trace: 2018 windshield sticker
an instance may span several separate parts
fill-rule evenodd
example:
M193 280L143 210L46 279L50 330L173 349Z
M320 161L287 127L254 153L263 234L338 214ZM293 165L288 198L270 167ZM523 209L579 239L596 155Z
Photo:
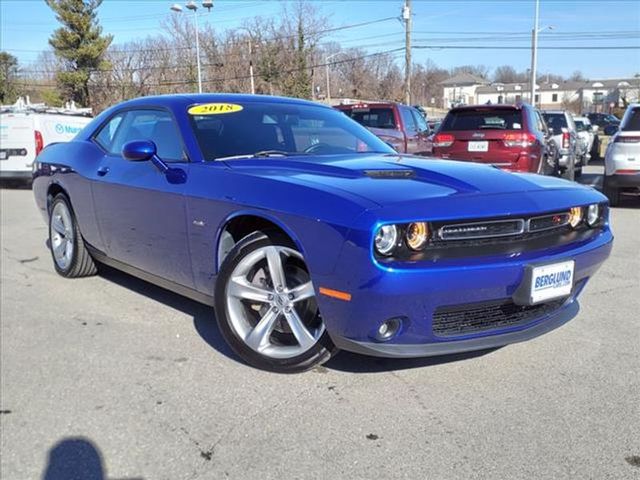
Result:
M242 106L237 104L219 103L209 103L207 104L202 104L190 107L187 112L191 115L212 115L234 113L243 110Z

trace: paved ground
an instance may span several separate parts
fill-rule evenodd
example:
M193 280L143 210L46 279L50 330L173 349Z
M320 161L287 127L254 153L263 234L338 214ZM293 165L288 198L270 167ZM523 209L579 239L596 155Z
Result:
M639 259L640 201L633 199L611 213L616 239L613 256L585 290L580 316L557 331L533 341L482 354L423 360L391 361L341 354L324 367L298 376L267 374L239 363L221 341L209 309L113 270L95 278L71 281L55 276L44 242L46 229L34 206L30 190L0 190L2 215L1 370L1 479L129 479L246 478L273 479L299 478L516 479L640 479L640 316Z

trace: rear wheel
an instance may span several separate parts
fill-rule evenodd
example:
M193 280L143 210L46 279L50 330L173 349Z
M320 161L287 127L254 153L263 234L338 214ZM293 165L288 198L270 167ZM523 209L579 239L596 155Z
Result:
M62 276L69 278L83 277L96 274L97 270L94 262L86 248L68 199L64 194L58 194L54 199L51 205L49 220L49 244L56 271Z
M557 175L558 168L556 163L554 159L551 155L544 155L540 161L538 169L538 174L542 175L553 176Z
M575 180L575 156L574 158L570 158L567 166L563 172L562 177L568 180L573 181Z
M280 237L270 237L257 232L242 240L229 254L221 268L216 287L215 301L217 323L224 337L233 350L246 362L256 367L277 372L290 373L307 370L328 360L335 349L329 338L315 298L315 291L302 255L287 239Z

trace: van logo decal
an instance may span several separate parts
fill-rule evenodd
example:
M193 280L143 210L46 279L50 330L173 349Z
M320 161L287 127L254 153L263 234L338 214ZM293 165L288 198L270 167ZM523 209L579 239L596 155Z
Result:
M55 129L56 133L61 134L76 134L81 131L81 127L78 127L59 123L55 125Z

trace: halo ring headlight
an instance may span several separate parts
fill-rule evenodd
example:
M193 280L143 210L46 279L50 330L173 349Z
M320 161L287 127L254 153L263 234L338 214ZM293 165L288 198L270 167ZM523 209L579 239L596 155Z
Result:
M424 222L413 222L408 225L406 229L405 235L405 239L408 247L412 250L417 251L422 250L426 244L429 234L429 230L427 224Z
M570 209L569 216L569 223L572 228L576 229L581 222L583 217L583 211L582 207L573 207Z
M398 242L398 228L394 225L385 225L380 227L376 233L374 242L376 251L382 255L387 256L392 254Z

